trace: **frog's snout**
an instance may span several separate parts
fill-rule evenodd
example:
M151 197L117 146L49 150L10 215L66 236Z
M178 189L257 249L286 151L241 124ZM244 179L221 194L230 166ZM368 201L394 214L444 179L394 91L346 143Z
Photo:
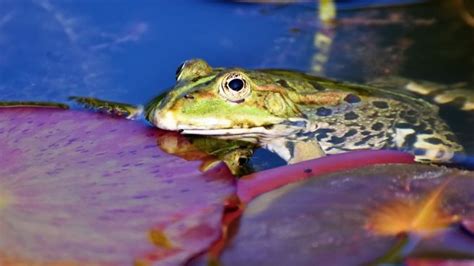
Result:
M174 131L178 130L178 125L177 121L172 112L168 112L160 110L156 110L158 111L154 111L154 112L151 118L152 118L150 122L157 127L161 129Z

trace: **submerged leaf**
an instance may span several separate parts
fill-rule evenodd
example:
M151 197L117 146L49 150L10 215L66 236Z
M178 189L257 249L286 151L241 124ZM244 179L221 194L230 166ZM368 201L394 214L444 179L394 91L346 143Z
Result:
M474 217L474 209L472 202L474 195L474 173L419 164L403 165L378 165L311 178L262 194L249 202L240 220L238 232L221 255L222 265L365 265L375 262L386 255L398 245L402 254L393 254L392 258L402 260L416 251L421 255L427 252L447 249L451 251L474 256L474 246L473 237L467 234L458 227L452 226L429 238L422 238L415 234L413 238L406 242L400 242L399 236L375 234L367 229L367 220L373 212L374 207L381 203L406 198L422 198L440 188L439 184L451 178L449 185L443 190L438 191L442 197L433 194L429 199L442 198L443 205L437 205L430 201L424 201L425 206L438 206L442 209L438 213L457 213L467 217ZM339 160L332 161L328 156L325 167L337 167ZM301 169L297 172L291 172L287 167L284 174L299 176ZM420 217L432 217L428 212ZM421 225L424 218L415 222ZM396 220L401 217L391 217ZM320 164L315 161L314 165Z

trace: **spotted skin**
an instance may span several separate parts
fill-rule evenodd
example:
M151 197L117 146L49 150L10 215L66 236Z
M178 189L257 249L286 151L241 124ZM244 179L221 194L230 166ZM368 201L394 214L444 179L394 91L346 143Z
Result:
M457 89L451 94L440 87L428 86L424 83L411 83L405 79L379 80L366 85L349 83L308 75L300 72L270 69L264 70L248 70L240 68L211 68L204 60L194 59L185 62L176 73L177 80L175 85L169 92L154 99L141 110L131 105L75 96L74 101L88 108L130 118L136 117L143 112L144 116L151 124L162 129L178 131L184 134L204 135L225 139L231 139L251 142L275 152L289 163L293 163L332 154L361 149L395 149L413 153L418 162L449 162L455 154L462 153L463 149L447 125L438 115L438 107L414 95L419 94L434 102L443 103L462 101L462 108L468 110L474 102L474 97L467 96Z
M293 82L293 79L288 79L284 82L280 79L278 84L284 84L286 89L304 92L309 88L322 92L340 89L347 95L338 104L330 106L319 106L315 104L300 104L299 108L310 121L316 121L317 129L312 132L299 132L301 139L317 139L321 147L326 154L335 154L360 149L395 149L413 153L417 161L424 162L449 162L455 154L463 152L463 148L458 142L446 123L438 115L438 108L435 106L404 92L397 91L398 88L388 88L384 89L375 87L345 83L317 78L312 78L300 73L293 72L289 75L299 76L302 81L308 82L312 85Z
M323 115L319 112L312 112L311 108L306 109L306 114L318 122L319 127L313 134L327 154L334 154L359 149L395 149L410 152L416 155L416 160L424 162L442 162L449 161L456 152L461 152L462 148L456 141L455 136L450 132L449 128L436 114L435 110L416 109L411 105L392 100L373 100L369 98L355 103L346 103L326 111L329 115Z

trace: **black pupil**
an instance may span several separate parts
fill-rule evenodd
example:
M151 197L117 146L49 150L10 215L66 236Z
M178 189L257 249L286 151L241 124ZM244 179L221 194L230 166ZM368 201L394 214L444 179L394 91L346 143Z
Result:
M237 79L232 79L228 84L229 88L235 91L239 91L244 87L244 83L243 80L239 79L235 78Z

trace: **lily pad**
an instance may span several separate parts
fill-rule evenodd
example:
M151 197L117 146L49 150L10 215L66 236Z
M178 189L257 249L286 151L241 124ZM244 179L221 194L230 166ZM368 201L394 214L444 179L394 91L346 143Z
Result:
M386 261L402 260L411 256L425 258L430 252L449 251L444 258L453 258L454 254L474 258L474 238L456 223L440 229L428 237L415 235L414 239L401 244L400 234L392 235L378 233L371 228L373 214L383 207L395 201L419 201L444 184L443 191L439 199L440 211L454 217L473 217L474 173L439 167L415 164L409 165L396 165L373 166L327 175L288 185L264 194L249 203L240 221L238 231L221 256L222 264L227 265L357 265ZM393 217L392 221L397 223L402 219L402 215ZM400 245L403 252L392 256ZM434 215L422 214L428 217L442 217ZM411 237L411 231L404 232Z
M245 176L238 181L237 186L237 192L239 197L242 202L247 203L255 197L272 190L287 184L303 180L312 177L361 167L376 164L403 163L414 163L414 156L405 152L386 150L360 150L325 157L306 161L293 165L271 169L264 171L255 173Z
M84 112L49 109L13 108L0 110L0 258L0 265L132 265L148 265L152 264L169 265L182 264L195 254L204 250L220 236L221 220L225 200L234 193L233 178L225 168L217 168L213 171L203 173L198 169L201 162L189 161L165 153L157 147L159 131L137 122L111 118L106 116Z

